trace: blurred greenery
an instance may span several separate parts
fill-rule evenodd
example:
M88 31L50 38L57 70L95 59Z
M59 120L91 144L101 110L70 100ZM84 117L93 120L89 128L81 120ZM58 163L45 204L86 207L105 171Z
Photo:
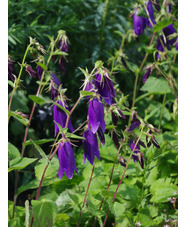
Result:
M142 79L147 67L155 62L153 54L156 49L156 42L163 26L172 20L177 33L178 23L178 1L169 1L172 5L172 12L168 14L166 5L163 0L158 1L162 10L158 13L153 5L155 17L158 23L153 30L157 32L152 47L148 47L153 33L152 29L146 28L144 34L138 37L134 36L131 12L144 1L139 0L133 1L111 0L29 0L8 0L9 11L8 16L8 51L13 60L14 74L18 76L22 59L29 42L29 37L35 38L48 51L50 41L48 36L56 37L59 30L65 30L70 42L65 74L62 72L58 64L51 61L48 67L50 71L54 73L62 84L63 88L67 88L66 94L69 99L68 104L71 109L79 95L80 88L83 82L84 76L79 67L83 69L87 67L90 73L97 59L104 62L104 66L114 72L113 76L117 97L118 104L126 115L127 119L118 121L117 132L120 138L128 125L129 117L127 110L131 109L135 79L145 54L149 53L143 68L139 75L136 98L135 109L140 117L157 128L161 128L161 133L156 138L160 145L160 150L153 146L141 149L146 161L144 170L141 169L139 163L135 163L131 160L124 179L118 191L115 202L111 203L113 196L124 169L117 161L110 188L106 190L113 164L117 159L116 155L117 149L111 138L109 131L112 125L111 116L107 117L106 145L100 147L101 160L97 161L81 221L81 226L92 226L95 217L97 217L97 225L102 226L108 207L110 211L106 226L136 226L138 221L143 226L158 226L167 223L167 219L177 220L177 200L175 208L168 198L177 198L178 170L178 148L177 137L178 127L177 102L168 83L157 69L153 70L152 74L143 86ZM45 89L40 99L35 96L37 89L36 79L29 76L27 72L23 70L19 89L15 92L11 108L9 127L9 165L10 169L9 178L9 216L11 217L13 210L13 200L15 173L13 170L19 169L18 188L18 195L14 219L9 218L9 227L24 226L25 220L25 201L29 200L29 208L32 204L34 216L39 224L34 226L46 226L44 220L48 219L48 226L76 226L90 176L93 167L87 161L83 165L83 150L80 141L76 143L78 147L74 149L76 164L79 175L74 173L73 179L69 180L65 175L60 181L57 176L59 163L55 155L48 169L43 184L39 201L35 201L36 191L46 161L37 147L32 144L31 138L48 156L54 135L53 117L49 94ZM177 51L172 46L168 52L169 58L158 63L160 68L168 75L172 73L175 84L177 84L178 78ZM21 149L27 120L16 112L20 111L29 116L34 101L37 105L28 133L24 158L20 157L19 153ZM86 99L82 100L71 117L72 124L76 128L86 120L87 112ZM121 150L120 155L127 159L129 155L129 147L126 143ZM29 53L26 59L26 63L30 64L36 72L36 65L33 61L33 56ZM101 211L97 211L104 196L106 198ZM121 57L125 58L127 68L122 64ZM9 83L9 98L12 90L11 83ZM30 220L32 215L27 213L26 218ZM141 138L145 143L145 135ZM175 222L170 226L177 226Z

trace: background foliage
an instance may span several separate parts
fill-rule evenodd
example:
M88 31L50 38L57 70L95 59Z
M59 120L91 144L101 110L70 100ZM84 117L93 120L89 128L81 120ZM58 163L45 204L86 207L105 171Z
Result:
M83 76L78 67L92 69L96 60L102 59L104 66L117 72L115 78L116 89L120 92L121 96L118 100L121 106L131 107L135 76L146 52L150 53L144 66L148 66L154 61L153 56L158 36L156 36L152 48L148 48L153 29L147 28L144 34L137 39L132 33L126 38L122 50L122 54L125 58L128 69L124 67L121 61L120 48L123 36L134 27L130 12L142 1L128 1L114 0L110 1L94 0L37 0L23 1L9 0L8 4L9 10L8 30L9 48L9 54L15 62L14 69L16 75L18 75L21 61L29 41L29 36L33 37L47 49L49 44L47 35L56 36L58 30L62 29L66 31L70 42L68 61L66 73L62 73L58 65L51 62L49 67L58 77L64 88L68 88L66 93L70 100L70 107L76 101L79 95L79 89L82 84ZM108 184L114 158L117 150L109 135L106 138L106 145L100 148L101 161L97 161L87 200L86 208L84 209L81 222L83 226L92 226L95 215L98 220L97 224L101 225L109 207L111 209L106 226L111 226L113 222L117 226L135 226L138 221L143 226L161 226L170 220L177 221L177 201L174 207L168 198L177 197L177 188L178 178L177 173L178 163L177 136L178 128L177 103L169 86L155 69L145 85L142 84L142 77L145 72L144 67L140 74L137 92L136 110L140 116L156 127L161 127L161 134L157 137L161 150L151 146L148 150L144 147L142 151L146 160L145 169L141 170L139 163L130 162L126 173L128 177L124 179L119 189L116 201L112 204L112 198L123 171L123 167L118 163L115 168L112 184L109 191L105 190ZM59 181L57 174L59 166L57 156L53 159L44 179L41 195L38 201L34 200L39 182L45 163L32 143L26 145L24 160L20 162L20 150L25 127L23 123L11 117L9 131L9 214L12 214L15 170L20 170L18 182L18 196L14 218L9 220L9 226L24 226L24 223L29 223L31 212L29 208L32 204L34 217L39 226L76 226L91 172L92 166L87 161L83 166L83 152L81 142L75 153L76 163L79 175L74 174L74 179L70 180L65 176ZM52 112L50 105L42 104L37 106L28 135L32 140L48 139L47 143L40 145L47 155L49 152L49 147L52 143L51 139L54 135ZM33 79L23 72L22 89L17 90L12 105L12 110L18 110L29 115L33 102L28 96L36 93L37 88ZM76 127L86 119L87 108L85 102L81 102L71 120ZM178 25L177 19L178 15L177 9L178 1L173 1L171 19L176 30ZM175 63L171 66L175 81L177 81L177 57ZM162 10L161 12L166 18L170 18L162 1L159 1ZM119 121L119 128L124 130L128 123L128 119ZM169 67L165 60L162 65L164 72L169 73ZM98 211L99 205L103 197L106 197L102 211ZM27 62L35 67L32 56L28 55ZM168 52L171 56L175 55L176 51L174 47ZM122 154L127 156L128 147L122 148ZM49 94L44 94L44 100L49 99ZM107 122L111 125L111 115ZM175 222L171 222L171 226L176 226ZM113 58L118 63L113 65ZM13 89L9 85L9 92ZM154 13L158 17L158 12Z

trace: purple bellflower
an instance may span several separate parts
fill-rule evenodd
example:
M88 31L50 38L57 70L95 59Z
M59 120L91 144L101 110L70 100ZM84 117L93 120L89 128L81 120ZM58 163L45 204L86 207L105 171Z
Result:
M65 34L64 36L60 38L60 50L63 52L67 53L69 48L68 41L67 37L66 36ZM66 70L66 61L64 57L60 57L59 62L60 67L63 73L64 72L65 74Z
M101 74L97 74L95 77L94 81L93 82L95 86L98 90L98 92L104 99L107 104L110 105L114 103L115 103L115 98L114 100L115 96L116 96L114 87L112 82L111 79L106 76L103 76L103 82L102 79Z
M133 15L133 19L134 31L136 35L140 35L144 33L144 29L146 28L146 18L139 16L137 16L137 12Z
M105 143L105 137L103 132L101 128L102 127L99 127L97 133L100 141L103 146Z
M174 30L173 24L168 25L167 27L163 28L163 33L164 33L168 44L169 44L173 45L177 40L177 38L169 39L168 38L169 35L176 33L175 28Z
M83 142L84 154L84 164L87 158L89 162L93 165L95 157L96 156L100 161L100 153L98 149L98 143L96 134L95 134L90 130L88 128L88 130L84 132L83 136L86 140L81 141Z
M142 123L138 120L134 121L136 122L133 122L127 130L127 132L132 131L136 128L140 126L139 125Z
M37 76L35 75L36 73L32 68L32 67L28 65L26 67L26 71L28 72L30 76L35 78Z
M98 101L97 98L94 98L94 99L90 101L89 105L88 112L89 121L88 126L94 134L98 131L99 125L104 133L105 130L105 126L104 115L104 110L103 103Z
M40 81L42 76L43 70L43 68L42 67L38 65L37 68L37 74Z
M66 123L67 118L67 114L61 109L55 105L53 107L53 113L55 128L55 137L59 131L59 127L58 126L55 122L56 122L60 125L61 125L62 128L64 128ZM68 125L69 126L67 126L72 133L74 130L74 129L72 125L70 119ZM64 102L65 104L63 105L61 101L57 101L57 104L61 105L63 107L68 110L68 108L65 102Z
M64 171L68 179L72 179L74 170L78 173L75 163L74 153L71 144L68 142L64 143L60 143L59 145L58 152L59 165L59 169L58 173L59 179L62 179L64 173Z

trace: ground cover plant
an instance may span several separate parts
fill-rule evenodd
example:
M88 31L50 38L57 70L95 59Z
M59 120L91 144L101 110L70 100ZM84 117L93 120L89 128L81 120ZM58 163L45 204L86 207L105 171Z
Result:
M136 1L62 0L41 0L23 1L9 0L9 27L8 84L9 88L8 117L9 136L8 147L8 170L9 174L8 211L8 226L36 226L40 227L51 226L155 226L178 226L178 62L178 2L169 0L160 1Z

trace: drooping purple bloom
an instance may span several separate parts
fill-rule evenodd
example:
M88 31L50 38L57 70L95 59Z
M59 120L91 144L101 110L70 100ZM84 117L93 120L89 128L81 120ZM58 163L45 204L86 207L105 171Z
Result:
M88 126L93 133L95 134L97 131L99 127L100 126L103 132L105 131L105 127L104 114L104 110L103 103L99 102L96 97L95 99L94 97L94 99L90 101L89 105L88 112L89 121Z
M146 18L139 16L137 16L137 11L133 16L133 20L134 30L136 35L140 35L144 33L144 29L146 28Z
M9 58L8 60L8 74L11 80L14 82L15 79L13 75L14 68L13 67L12 62Z
M42 76L43 70L43 68L42 67L38 65L37 68L37 74L40 81Z
M148 3L146 5L150 18L153 24L156 24L154 17L153 7L151 1L148 1ZM148 24L151 29L152 27L152 25L149 19L147 19Z
M87 158L89 162L93 165L95 157L96 156L100 161L100 153L98 149L98 143L96 134L95 134L90 130L89 129L85 132L84 132L83 136L86 140L81 141L83 142L84 154L84 164Z
M132 131L140 125L142 123L138 120L134 122L133 122L127 130L127 132Z
M95 92L93 85L89 82L88 82L85 87L84 90L87 91ZM90 96L86 96L86 97L89 101L90 97Z
M69 48L68 42L66 42L62 39L60 39L60 50L67 53Z
M169 47L167 43L166 44L162 35L158 38L156 47L158 51L163 52L164 51L164 47L167 47L165 48L169 49ZM158 52L157 54L157 59L161 58L160 57L160 55Z
M60 83L57 77L52 73L51 74L51 98L52 100L56 98L58 95L58 89L60 85Z
M32 68L32 67L27 65L26 68L27 73L28 72L30 76L35 78L37 76L35 75L36 73Z
M159 150L160 148L160 147L156 139L152 136L151 135L152 142L156 148L157 147Z
M54 126L55 124L55 137L59 131L59 127L58 126L55 122L56 122L60 125L61 125L62 128L64 128L66 123L67 118L67 114L61 109L55 105L54 104L53 108ZM71 123L71 121L70 119L67 127L68 127L73 133L74 129ZM63 105L61 101L57 101L57 105L58 104L68 110L68 108L66 104Z
M114 87L112 82L111 79L106 76L101 77L101 74L97 74L95 77L94 81L93 82L95 86L98 90L98 92L104 99L107 104L110 105L114 103L115 103L115 98L114 100L115 96L116 96Z
M138 154L140 151L140 146L138 143L137 146L135 141L131 139L129 143L129 146L132 152L136 154ZM132 157L135 163L136 162L138 161L138 156L136 155L132 155Z
M72 179L74 170L75 170L78 175L78 172L75 163L74 153L72 148L69 142L65 142L67 143L61 143L59 144L58 153L59 165L59 169L58 173L59 179L62 179L64 171L68 179Z
M119 144L118 137L115 131L113 131L112 134L112 139L117 148L118 150L120 146Z
M122 113L121 109L117 108L119 109L117 109L121 118L126 119L126 116Z
M152 73L152 69L149 67L146 71L144 75L142 81L144 85L146 81L151 74Z
M163 28L163 32L165 35L167 42L171 44L172 45L176 42L177 38L169 39L168 40L168 36L175 33L176 32L174 28L173 24L168 25L167 27Z

